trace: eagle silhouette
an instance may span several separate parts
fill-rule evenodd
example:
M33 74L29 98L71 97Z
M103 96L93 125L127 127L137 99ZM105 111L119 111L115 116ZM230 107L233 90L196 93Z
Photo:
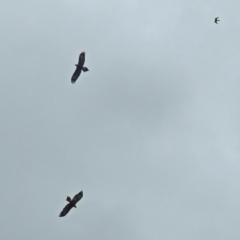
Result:
M218 18L220 17L216 17L215 19L215 23L218 24L218 21L220 21Z
M59 216L60 217L64 217L74 206L76 209L76 205L79 200L83 197L83 191L80 192L73 197L75 198L71 199L68 195L66 201L70 202L63 208L63 209Z
M85 52L83 52L79 55L79 59L78 64L75 64L76 68L75 72L74 72L72 77L71 80L72 84L73 82L74 84L80 75L82 70L84 72L89 71L88 68L83 66L85 61Z

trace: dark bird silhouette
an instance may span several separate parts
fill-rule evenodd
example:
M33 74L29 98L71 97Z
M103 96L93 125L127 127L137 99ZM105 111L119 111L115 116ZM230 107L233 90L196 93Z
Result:
M218 24L218 21L220 21L218 18L220 17L216 17L215 19L215 23Z
M85 61L85 52L82 52L79 57L79 59L78 64L75 64L76 68L76 69L71 79L71 82L74 83L75 83L79 76L80 76L82 70L84 72L89 71L88 68L83 66Z
M75 198L71 199L68 195L66 201L70 202L63 208L63 209L59 216L59 217L63 217L63 216L67 215L67 214L74 206L76 209L76 205L79 200L83 197L83 191L80 192L73 197Z

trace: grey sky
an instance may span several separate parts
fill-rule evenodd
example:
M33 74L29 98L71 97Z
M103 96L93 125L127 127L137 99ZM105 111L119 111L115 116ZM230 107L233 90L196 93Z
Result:
M2 0L0 4L0 54L1 75L0 88L0 184L1 196L0 239L9 240L76 239L121 240L125 239L150 240L240 240L240 133L239 84L240 74L239 68L240 52L239 48L240 32L239 1L169 1L116 1L112 0L52 1L42 0L28 1ZM73 196L82 189L84 194L83 198L73 210L64 218L57 217L65 205L66 196ZM90 71L82 74L73 86L70 81L81 51L87 52L85 64ZM221 20L217 26L214 22L216 16Z

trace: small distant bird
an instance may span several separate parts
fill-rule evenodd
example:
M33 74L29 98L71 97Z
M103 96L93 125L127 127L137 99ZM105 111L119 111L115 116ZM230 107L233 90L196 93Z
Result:
M68 195L66 201L70 202L63 208L63 209L59 216L59 217L63 217L63 216L67 215L67 214L74 206L76 209L76 205L79 200L83 197L83 191L80 192L73 197L75 198L71 199Z
M89 71L87 67L83 67L85 60L85 52L82 52L79 57L79 59L78 64L75 64L76 68L76 69L71 79L71 82L74 83L75 83L79 76L80 76L82 70L84 72Z
M220 17L216 17L215 19L215 23L218 24L218 21L221 21L217 19Z

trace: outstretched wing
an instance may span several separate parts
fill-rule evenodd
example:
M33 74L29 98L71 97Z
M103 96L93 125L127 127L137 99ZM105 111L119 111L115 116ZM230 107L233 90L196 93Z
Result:
M59 216L59 217L63 217L63 216L67 215L67 214L71 209L73 207L71 203L68 203L63 209Z
M80 76L81 72L81 68L77 66L77 67L74 73L73 74L72 79L71 77L71 82L74 83L75 83L79 76Z
M85 52L82 52L79 56L79 60L78 65L81 67L83 67L85 60Z
M72 200L72 201L75 205L83 196L83 191L79 192L78 194L76 194Z

